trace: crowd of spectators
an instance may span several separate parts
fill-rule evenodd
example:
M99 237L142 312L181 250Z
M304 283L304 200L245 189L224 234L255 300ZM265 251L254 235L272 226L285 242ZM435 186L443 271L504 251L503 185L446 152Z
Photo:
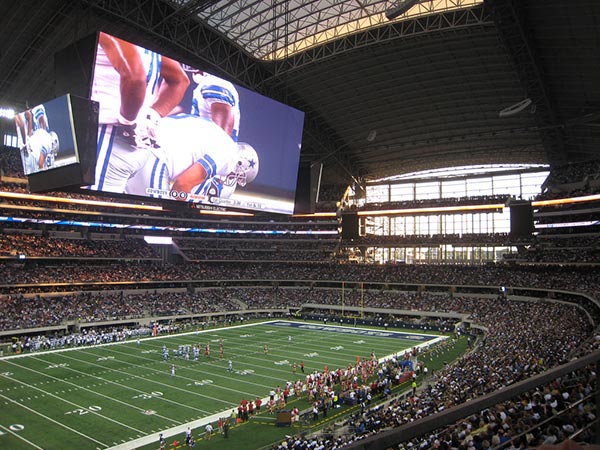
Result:
M193 293L176 290L129 292L84 292L54 296L27 296L16 294L3 297L0 303L0 330L13 330L54 326L75 320L78 324L146 317L184 316L223 312L255 310L298 310L304 305L343 305L347 308L405 309L411 311L419 311L426 298L429 309L439 312L452 312L452 302L444 295L425 295L421 293L396 292L375 290L362 292L354 290L299 288L220 287L198 289ZM441 317L422 317L417 314L389 317L384 314L372 314L367 312L363 317L370 318L380 325L399 326L414 328L452 330L455 320ZM318 317L327 313L325 309L312 307L311 314Z
M129 258L133 254L137 258L157 258L158 256L151 247L142 239L127 238L114 240L102 239L93 240L82 238L81 235L70 239L54 238L40 234L31 234L19 233L17 234L0 234L0 256L9 256L22 255L26 257L43 257L54 258L58 257L99 258Z
M504 246L513 245L513 241L508 233L482 233L480 234L449 234L427 235L400 235L392 236L366 235L352 241L351 245L356 246L393 246L397 247L434 245L435 246L451 244L457 246L489 245L500 246Z
M534 200L547 200L596 194L600 192L600 160L589 161L565 164L564 166L553 167L546 181L542 187L542 192Z
M188 260L271 260L294 261L324 261L331 260L339 242L337 234L332 237L322 237L318 235L302 237L295 237L289 234L276 237L255 236L249 239L237 238L214 238L180 239L176 241L178 247Z
M2 147L3 151L0 154L0 175L5 176L19 178L25 178L23 166L20 153L18 149L9 147Z
M34 261L17 264L13 262L0 263L4 282L0 287L0 293L22 292L40 292L44 283L100 283L104 289L113 289L112 282L185 282L195 280L262 280L267 281L290 280L398 283L420 285L428 284L458 286L497 286L563 290L585 293L596 299L600 294L600 284L594 267L547 267L499 265L471 266L390 264L386 265L318 263L252 263L240 262L232 263L222 262L161 266L143 261L101 263L84 266L74 260L61 264L39 264Z
M244 306L236 297L243 298L244 291L227 295L223 295L223 289L204 289L193 293L177 291L126 293L122 291L108 292L84 292L55 296L27 296L16 294L0 297L0 330L6 331L48 327L64 324L68 321L75 321L79 324L107 321L126 320L144 317L152 317L193 315L240 310Z
M26 298L18 295L2 298L2 329L9 329L21 320L24 327L48 326L67 317L90 321L112 319L139 314L179 314L271 307L308 302L339 305L342 296L348 305L437 312L448 311L469 314L472 320L486 327L488 331L483 344L465 356L459 363L450 365L434 375L431 383L413 396L405 397L372 411L365 409L349 422L353 433L339 438L292 437L286 444L290 448L305 448L306 442L318 441L324 450L336 448L340 444L409 422L511 384L569 360L573 352L580 351L592 335L592 326L584 312L573 306L561 303L512 301L502 298L486 298L432 295L426 293L412 294L350 289L344 292L318 289L282 289L214 288L191 294L179 292L156 292L137 294L100 294L82 293L75 296ZM581 399L593 388L594 377L581 377L577 383L564 387L561 380L537 393L533 392L464 421L406 446L417 445L423 450L434 448L469 447L472 440L474 446L525 433L524 443L536 445L554 437L558 442L592 421L595 413L588 404L555 421L544 423L565 405ZM455 281L466 274L446 266L430 267L379 267L377 272L366 266L360 271L354 266L324 266L317 268L286 268L292 273L350 276L366 275L396 277L399 269L421 276L425 274ZM525 285L543 274L490 267L488 271L466 270L480 282L492 276L512 276ZM566 285L576 287L581 278L568 283L562 278ZM206 268L205 276L218 272ZM242 268L236 266L236 273L243 273ZM546 273L543 280L552 278Z
M532 392L526 393L473 415L444 429L440 429L429 435L401 444L393 448L418 450L462 448L468 449L511 448L534 448L544 444L558 444L579 432L578 440L585 442L593 442L594 431L589 429L596 419L595 402L592 398L596 382L595 372L590 368L561 378ZM402 425L426 416L433 412L444 409L439 391L447 386L437 376L435 382L414 398L403 399L365 414L359 419L367 425L365 434L371 434L379 430Z
M586 264L596 264L600 263L600 233L571 234L565 233L539 234L532 238L530 242L517 245L517 253L509 253L504 255L505 260L510 261L520 261L540 263L571 264L577 265Z
M573 163L569 163L559 166L553 167L545 184L548 186L557 186L591 180L600 180L600 160L591 161L586 161Z
M512 260L516 260L539 263L574 264L596 264L600 263L600 248L596 247L578 248L560 248L560 249L548 247L544 248L534 248L514 254Z
M499 308L498 300L455 297L447 300L449 309L469 313L476 322L486 327L488 331L482 343L458 361L437 372L423 388L389 403L371 410L361 410L347 421L351 432L337 437L309 437L293 436L272 448L309 449L316 445L324 450L337 449L349 442L414 421L497 390L566 362L593 338L595 349L599 341L592 333L592 325L580 326L586 322L581 312L571 306L556 304L504 301ZM545 443L561 442L594 421L596 416L594 391L596 380L595 373L590 370L566 376L548 385L471 416L447 428L398 446L402 449L475 448L489 449L516 436L516 441L511 448L533 447ZM423 310L436 310L435 302L430 306L431 297L426 296L418 306ZM582 402L578 408L567 408L578 401ZM555 418L558 413L568 409L567 413Z

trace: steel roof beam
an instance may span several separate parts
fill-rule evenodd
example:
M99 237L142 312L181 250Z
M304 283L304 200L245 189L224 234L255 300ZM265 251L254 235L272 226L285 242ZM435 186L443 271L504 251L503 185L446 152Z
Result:
M392 23L357 33L344 36L336 40L327 42L322 45L312 47L301 53L295 54L289 58L277 61L272 75L276 77L286 72L297 70L307 65L337 56L344 53L372 45L421 35L429 33L474 27L480 27L494 24L492 18L482 6L482 4L474 7L449 11Z
M544 76L532 38L527 30L526 19L521 4L516 0L487 0L485 6L490 8L498 31L512 58L526 96L532 100L535 107L535 119L542 138L548 159L551 165L557 165L564 164L567 159L564 143L564 133L560 124L557 120L553 102L549 95Z

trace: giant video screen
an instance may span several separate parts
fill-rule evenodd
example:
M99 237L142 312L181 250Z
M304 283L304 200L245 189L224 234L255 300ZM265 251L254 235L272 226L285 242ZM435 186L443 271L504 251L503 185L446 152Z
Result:
M20 150L24 173L28 176L39 172L66 166L79 162L70 99L68 94L30 108L15 115L15 123L17 134L17 139Z
M288 214L293 214L304 118L303 112L239 86L205 71L185 64L105 33L99 33L92 83L91 99L99 103L98 143L95 182L89 189L105 192L189 202L203 205Z

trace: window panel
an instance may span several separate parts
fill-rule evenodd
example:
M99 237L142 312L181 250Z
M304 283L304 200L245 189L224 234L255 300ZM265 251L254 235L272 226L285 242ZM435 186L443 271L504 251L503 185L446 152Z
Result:
M378 203L385 202L389 201L389 185L377 185L373 186L366 186L366 199L367 203Z
M541 172L537 173L526 173L521 175L521 185L522 195L523 199L532 199L541 192L541 186L544 182L549 174L549 172Z
M492 195L492 177L483 177L481 178L467 179L467 196L473 196Z
M440 198L440 182L424 182L422 183L417 183L415 186L415 195L417 200L432 199L436 199Z
M410 201L414 200L414 183L405 183L399 184L391 185L390 190L390 195L391 201Z
M497 176L493 177L493 193L496 195L512 195L518 197L520 194L520 177L518 173L513 175L509 175Z
M441 188L442 192L441 194L441 198L460 198L466 196L466 180L462 179L463 180L443 180L441 183Z

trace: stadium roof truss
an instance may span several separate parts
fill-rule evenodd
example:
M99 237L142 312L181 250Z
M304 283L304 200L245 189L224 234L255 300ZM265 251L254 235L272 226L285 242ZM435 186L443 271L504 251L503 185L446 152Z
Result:
M284 59L303 51L359 32L389 24L385 12L393 2L385 1L367 1L361 0L347 1L315 0L311 1L291 0L238 0L212 2L210 6L199 11L197 16L214 29L225 30L226 37L237 44L258 59L267 60ZM400 21L464 8L482 3L482 0L428 0L417 4L395 20ZM185 8L192 4L203 3L190 0L171 0L178 7Z
M388 22L385 12L404 0L71 0L38 0L35 8L0 2L0 25L6 38L0 46L0 103L41 102L53 97L53 52L94 31L102 30L165 52L174 57L303 110L306 114L302 153L303 162L324 162L323 182L327 184L362 182L425 169L472 164L552 164L594 158L600 145L600 49L600 1L565 2L561 0L422 0L398 18ZM500 117L498 112L524 101L532 104L512 115Z

